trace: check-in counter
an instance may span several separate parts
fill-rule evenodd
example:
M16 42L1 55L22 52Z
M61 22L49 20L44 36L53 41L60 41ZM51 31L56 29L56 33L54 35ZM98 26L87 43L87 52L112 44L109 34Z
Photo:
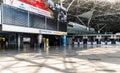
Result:
M116 41L116 44L119 45L120 45L120 42Z
M82 40L80 43L79 41L79 45L83 45L83 44Z
M106 43L108 44L106 45L111 45L113 43L110 41Z
M96 45L97 43L98 42L93 42L93 45Z
M92 43L91 42L87 42L87 45L91 45Z
M105 42L101 41L101 45L105 45Z
M74 42L74 45L78 45L78 42Z

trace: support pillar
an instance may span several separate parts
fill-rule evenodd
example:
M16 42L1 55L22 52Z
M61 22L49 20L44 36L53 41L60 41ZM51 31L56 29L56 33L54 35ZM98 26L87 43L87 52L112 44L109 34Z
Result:
M67 46L66 48L67 40L66 35L64 35L62 39L63 46L64 52L64 56L68 55L67 54Z
M36 44L36 47L34 47L34 50L38 50L39 53L41 53L41 49L40 48L44 45L43 36L44 35L39 34L41 35L38 35L37 41L38 40Z
M38 35L38 47L40 47L40 45L42 42L43 35L42 37L42 35Z
M46 51L45 49L46 53L46 56L50 55L49 54L49 39L47 37L45 41L46 43Z
M66 35L64 35L62 41L64 47L67 43L67 40Z
M19 33L18 35L18 50L20 50L21 44L21 37Z

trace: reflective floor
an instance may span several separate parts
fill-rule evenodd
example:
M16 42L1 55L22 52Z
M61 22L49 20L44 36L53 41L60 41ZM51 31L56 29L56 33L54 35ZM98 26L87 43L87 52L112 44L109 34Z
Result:
M73 45L75 46L67 45L69 46L53 47L45 48L41 48L33 47L35 48L30 48L27 46L21 49L20 48L14 49L9 49L1 48L0 51L0 73L120 73L120 45Z

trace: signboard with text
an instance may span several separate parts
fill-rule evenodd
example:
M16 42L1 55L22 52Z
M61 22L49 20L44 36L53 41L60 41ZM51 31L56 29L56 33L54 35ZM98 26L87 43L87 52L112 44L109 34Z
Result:
M29 33L40 34L44 34L57 35L67 35L67 32L54 31L50 30L41 29L29 28L17 26L9 25L3 24L2 27L2 31L16 32ZM13 28L14 28L14 29L13 30ZM22 29L22 30L21 31L21 29Z

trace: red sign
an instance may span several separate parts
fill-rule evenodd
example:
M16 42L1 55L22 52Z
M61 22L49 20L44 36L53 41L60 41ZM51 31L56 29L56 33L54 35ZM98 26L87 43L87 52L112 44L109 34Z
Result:
M31 5L44 10L49 11L49 8L46 2L46 0L18 0L20 1Z
M52 18L54 18L54 14L52 10L49 9L49 5L48 5L46 0L18 0L27 4L29 4L33 6L44 10L49 11Z

